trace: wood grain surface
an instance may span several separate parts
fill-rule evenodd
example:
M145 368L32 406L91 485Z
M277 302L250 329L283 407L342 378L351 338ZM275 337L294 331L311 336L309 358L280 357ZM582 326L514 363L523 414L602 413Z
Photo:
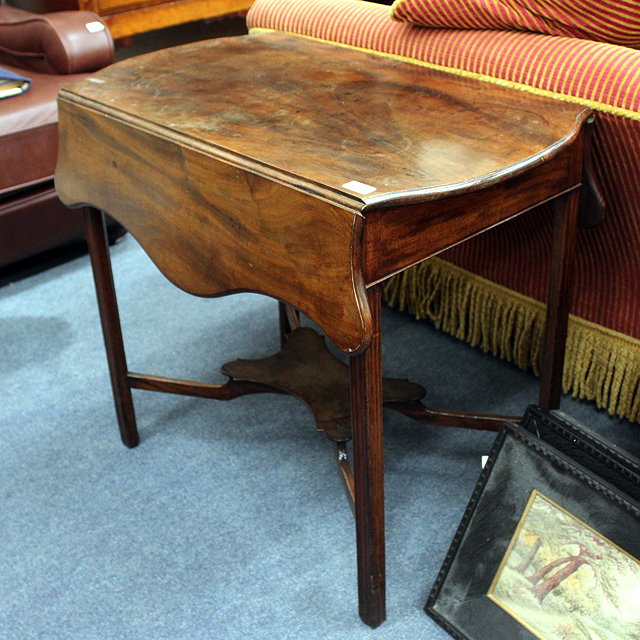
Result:
M289 183L298 177L308 189L328 190L369 203L394 201L393 193L404 199L439 198L441 193L480 186L488 179L514 173L550 154L565 136L576 135L576 116L584 109L580 107L370 54L284 34L268 33L198 42L126 60L101 71L62 94L66 100L72 94L100 104L105 114L108 107L216 147L257 171L273 172ZM376 188L375 192L364 197L341 186L354 180Z
M61 148L56 180L61 198L69 204L88 204L109 212L131 232L165 276L182 289L199 296L212 296L240 291L256 291L286 301L317 320L336 345L348 352L366 348L370 331L362 280L356 281L352 261L354 240L360 236L361 216L248 171L244 171L176 141L102 115L95 110L60 103ZM335 299L344 300L346 304L335 304Z
M59 98L61 142L55 186L67 206L91 205L110 213L135 236L166 276L190 293L209 296L243 290L258 291L287 302L315 319L335 344L346 352L360 352L371 338L371 320L363 291L370 285L566 189L580 186L569 169L577 154L568 151L577 140L587 109L365 53L286 34L262 33L195 43L152 53L118 63L62 91Z

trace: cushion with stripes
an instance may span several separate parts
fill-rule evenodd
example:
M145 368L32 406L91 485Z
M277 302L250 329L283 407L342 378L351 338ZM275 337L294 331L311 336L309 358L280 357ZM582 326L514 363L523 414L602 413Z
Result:
M552 35L567 36L602 41L636 48L640 48L640 2L636 0L395 0L391 12L395 20L428 27L472 29L524 30Z

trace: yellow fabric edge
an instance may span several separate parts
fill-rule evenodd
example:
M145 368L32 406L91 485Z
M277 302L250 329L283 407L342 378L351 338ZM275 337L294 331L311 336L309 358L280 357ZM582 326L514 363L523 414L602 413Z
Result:
M349 49L368 53L424 67L486 82L538 95L581 105L594 110L633 120L640 121L640 112L610 105L605 103L542 89L523 84L457 68L426 62L409 57L356 46L298 33L275 29L260 27L252 27L248 33L284 33L311 40Z
M545 305L439 258L433 258L396 276L383 285L383 298L388 305L410 313L419 319L429 319L435 327L459 339L538 375L545 320ZM622 418L640 422L640 340L570 315L563 383L563 391L581 399L595 402L596 406Z
M389 16L392 20L400 22L400 21L396 16L397 6L402 3L403 0L393 0L393 1L389 8Z

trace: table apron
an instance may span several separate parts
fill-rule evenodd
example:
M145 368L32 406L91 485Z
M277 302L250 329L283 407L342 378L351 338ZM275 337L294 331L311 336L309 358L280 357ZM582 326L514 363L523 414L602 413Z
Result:
M573 190L580 188L583 145L582 135L574 143L563 150L552 159L515 176L476 190L413 205L403 205L366 212L362 249L364 280L369 287L461 242Z

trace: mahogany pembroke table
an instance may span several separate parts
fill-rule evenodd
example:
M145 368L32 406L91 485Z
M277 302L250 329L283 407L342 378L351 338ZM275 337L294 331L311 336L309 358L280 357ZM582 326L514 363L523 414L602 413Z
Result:
M337 463L355 507L360 617L375 627L385 619L385 581L382 418L383 403L426 423L498 429L502 417L429 409L420 402L424 389L407 381L381 380L380 283L392 275L548 200L556 211L540 404L546 409L558 407L568 309L569 266L573 250L589 110L585 108L355 50L285 34L259 33L186 45L123 61L63 90L59 97L61 146L55 184L64 204L83 208L119 425L123 442L133 448L138 442L131 388L224 399L255 392L292 393L311 406L319 427L336 443ZM282 353L263 360L230 362L223 369L230 381L219 385L133 373L127 368L102 214L107 212L128 229L166 277L179 287L197 296L217 296L242 291L260 292L280 301ZM323 337L299 325L299 311L310 317L348 358L348 366L324 353ZM352 438L353 474L349 465L346 442Z

